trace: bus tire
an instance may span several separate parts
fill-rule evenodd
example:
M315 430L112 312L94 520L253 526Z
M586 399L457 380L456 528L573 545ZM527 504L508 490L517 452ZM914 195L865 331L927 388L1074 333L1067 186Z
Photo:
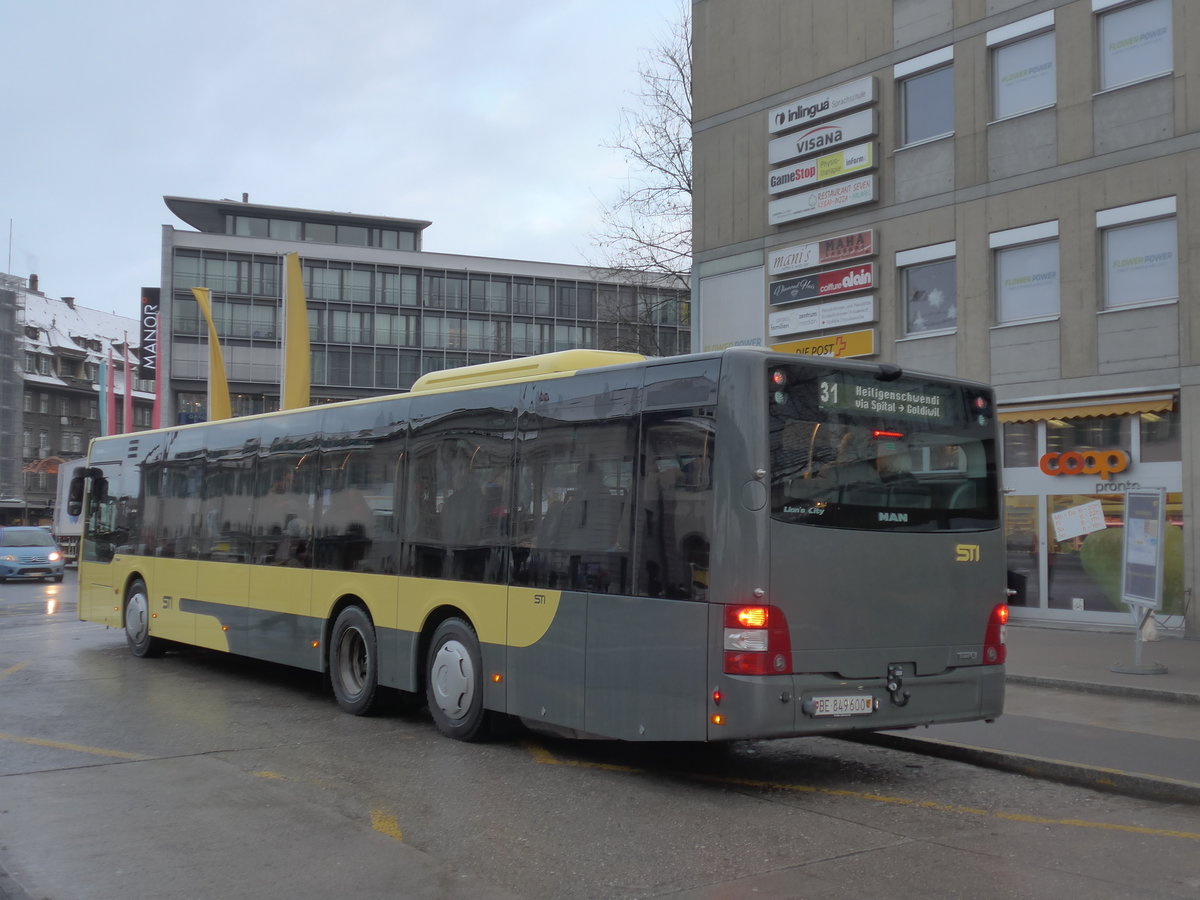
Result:
M165 642L148 634L150 620L148 591L144 581L137 579L131 583L126 593L124 615L124 630L129 648L134 656L142 658L152 658L161 656L165 648Z
M372 712L378 702L378 655L376 634L372 622L364 610L358 606L351 606L344 609L336 618L331 635L329 651L329 675L335 698L342 709L354 715L366 715Z
M430 712L439 731L450 738L463 741L479 741L487 736L490 716L483 706L483 685L481 655L477 637L470 625L461 618L450 618L441 623L432 636L427 657L426 674L426 695Z

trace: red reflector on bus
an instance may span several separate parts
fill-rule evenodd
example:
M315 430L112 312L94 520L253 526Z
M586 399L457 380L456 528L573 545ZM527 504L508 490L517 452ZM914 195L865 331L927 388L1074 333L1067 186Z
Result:
M877 430L873 430L872 435L875 439L890 438L899 439L904 437L904 433L895 431Z

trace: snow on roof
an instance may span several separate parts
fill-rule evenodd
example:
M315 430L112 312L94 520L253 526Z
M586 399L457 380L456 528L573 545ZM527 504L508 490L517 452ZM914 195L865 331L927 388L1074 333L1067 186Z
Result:
M140 336L140 326L137 319L75 305L37 293L25 293L25 325L37 328L39 333L36 339L26 338L26 349L47 351L53 349L87 353L87 360L98 363L106 358L109 347L121 347L128 336L131 362L138 363L136 351ZM98 341L102 351L97 352L79 342ZM123 359L123 353L116 352L113 359Z

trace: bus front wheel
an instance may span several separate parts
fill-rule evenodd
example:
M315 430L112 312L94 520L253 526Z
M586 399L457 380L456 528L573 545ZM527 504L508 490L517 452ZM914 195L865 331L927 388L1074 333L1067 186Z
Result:
M144 582L139 579L131 583L126 595L124 619L124 627L127 643L133 655L143 658L150 658L162 655L165 645L161 639L152 637L149 633L150 620L148 591Z
M329 673L334 694L341 708L354 715L366 715L372 711L378 699L378 657L376 635L370 619L361 607L350 605L339 614L333 627L330 643Z
M487 736L489 715L483 706L483 687L481 655L477 637L469 624L460 618L450 618L441 623L433 634L427 658L426 689L429 710L439 730L446 736L463 741L477 741Z

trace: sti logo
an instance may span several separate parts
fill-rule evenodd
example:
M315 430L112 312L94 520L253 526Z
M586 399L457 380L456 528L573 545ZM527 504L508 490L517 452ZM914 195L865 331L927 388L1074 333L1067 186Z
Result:
M980 562L980 549L979 545L959 544L955 546L955 562Z

